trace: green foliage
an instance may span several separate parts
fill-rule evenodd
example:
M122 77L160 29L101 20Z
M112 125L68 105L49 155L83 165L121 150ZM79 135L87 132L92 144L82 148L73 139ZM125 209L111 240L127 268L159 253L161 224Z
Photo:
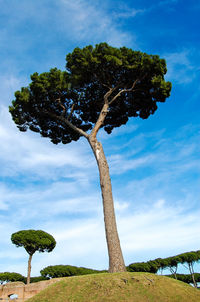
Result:
M31 277L30 279L30 283L34 283L46 280L47 280L49 279L42 276L37 276L35 277Z
M25 283L26 279L25 277L18 273L12 272L2 272L4 273L0 273L0 283L7 282L13 282L20 281Z
M36 251L41 252L51 252L54 248L56 244L56 242L52 235L49 234L41 230L23 230L12 234L11 239L12 243L16 245L18 247L24 247L27 252L29 255L33 255Z
M132 272L142 272L155 273L157 272L159 268L158 264L154 261L147 261L149 262L144 262L134 263L130 264L127 268L127 271Z
M57 143L61 141L64 143L68 143L72 140L79 140L80 135L72 130L72 129L48 116L47 111L61 116L63 109L59 104L64 104L66 111L70 110L72 103L72 96L75 103L77 95L74 93L69 91L69 81L67 73L59 70L55 68L50 70L50 72L46 72L39 75L38 73L34 73L31 77L32 83L27 87L23 88L15 93L15 99L9 109L15 123L17 124L20 131L26 131L28 128L35 132L39 132L44 137L49 137L53 143ZM71 122L72 122L80 127L82 123L80 119L73 115ZM81 127L85 130L86 130L85 126Z
M12 272L3 272L5 273L0 273L0 283L9 282L15 282L20 281L26 283L26 279L28 279L22 275L18 273ZM36 277L31 277L30 279L30 283L33 283L45 280L47 280L49 279L42 276L38 276Z
M177 279L178 280L179 280L188 284L192 284L193 282L193 280L191 274L178 274L176 275ZM195 277L196 282L200 282L200 275L199 273L195 273L194 275L194 279ZM174 275L166 275L166 276L171 278L175 278Z
M155 273L160 269L164 269L168 268L174 270L176 273L176 270L178 266L178 264L191 263L198 262L200 259L200 251L198 250L199 251L195 251L183 253L172 257L162 258L158 258L154 260L151 260L147 262L131 263L127 268L128 271L133 272L150 272Z
M46 278L50 278L67 277L71 276L84 275L91 274L104 272L106 271L100 271L82 267L78 267L69 265L57 265L53 266L49 266L40 271L41 275Z
M66 66L71 75L72 79L75 83L81 96L79 102L80 108L83 114L81 115L84 121L95 123L103 106L104 101L104 97L110 88L115 89L109 98L110 100L124 89L129 90L135 82L135 88L131 91L126 91L119 96L117 101L110 104L109 112L104 123L104 129L107 133L111 133L112 129L126 123L130 117L135 117L139 116L144 119L155 112L157 108L156 102L164 102L170 93L171 87L171 83L164 81L164 74L167 72L165 60L161 59L156 55L151 55L123 47L118 49L110 46L105 43L100 43L93 48L91 45L82 49L76 48L72 53L67 55L67 62Z
M180 263L185 264L183 263L193 264L194 262L198 262L200 259L200 251L190 251L192 252L183 253L179 255L178 255L180 259Z
M70 302L68 301L88 302L92 301L99 302L106 302L110 301L115 302L167 302L195 302L200 301L200 292L187 284L173 280L164 276L159 276L154 274L144 273L127 273L101 274L95 274L84 276L77 276L69 278L64 278L60 281L58 281L54 284L50 285L44 290L30 299L30 302Z
M73 141L77 141L80 137L80 133L76 132L67 124L63 122L63 118L70 121L73 125L85 131L90 130L96 122L105 101L105 96L112 88L112 93L109 97L109 110L103 125L104 129L107 133L111 133L112 129L126 123L130 117L139 117L146 119L157 110L157 102L164 102L170 94L171 86L171 82L165 82L164 77L167 70L165 60L161 59L156 55L150 55L138 51L134 51L125 47L119 48L112 47L105 43L100 43L94 47L90 46L84 47L83 49L75 48L73 52L67 55L67 71L63 72L55 68L47 72L41 74L35 73L30 77L32 81L28 87L24 87L15 93L15 99L9 109L13 119L21 131L26 131L28 128L33 131L38 132L44 137L49 137L52 142L56 144L61 142L65 144ZM111 101L118 96L114 103Z

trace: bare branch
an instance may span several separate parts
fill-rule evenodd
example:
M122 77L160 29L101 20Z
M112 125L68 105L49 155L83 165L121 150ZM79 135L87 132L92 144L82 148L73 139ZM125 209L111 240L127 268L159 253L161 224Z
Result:
M108 102L108 98L117 87L113 87L115 88L109 88L109 90L104 96L104 103L106 104L110 103Z
M97 121L90 135L91 136L92 136L96 137L97 133L103 124L105 119L108 112L109 107L108 103L105 103L100 113Z
M70 114L68 115L67 120L69 121L71 117L74 110L75 104L73 104L71 108Z
M62 116L59 116L46 110L42 112L47 115L48 115L54 119L59 120L65 124L78 133L82 136L83 136L88 139L89 135L86 132L72 124L69 120L65 118L61 115Z
M132 88L127 89L123 89L119 91L117 95L115 95L109 103L109 105L113 103L122 93L127 92L134 91L134 88L139 80L140 79L136 79L131 87Z
M59 98L54 101L58 101L59 105L62 107L63 111L61 115L64 116L66 112L66 110L65 106L61 103L61 99Z

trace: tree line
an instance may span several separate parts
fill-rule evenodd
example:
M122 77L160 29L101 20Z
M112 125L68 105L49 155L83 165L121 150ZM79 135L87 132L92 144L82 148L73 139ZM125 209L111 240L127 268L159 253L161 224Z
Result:
M194 264L200 261L200 250L183 253L172 257L163 258L159 258L145 262L139 262L130 264L126 267L127 271L132 272L139 272L158 273L159 269L161 272L165 269L169 269L172 275L164 275L184 282L189 284L193 283L196 288L197 286L197 282L200 282L200 274L194 272ZM30 278L30 282L37 282L43 280L47 280L53 278L66 277L107 272L107 270L96 270L88 268L83 267L79 267L68 265L55 265L53 266L48 266L40 271L41 276L35 277ZM0 274L0 282L19 281L26 282L27 278L17 273L11 273L5 272ZM189 270L190 274L177 274L178 265L182 265Z
M196 251L193 251L179 254L175 256L164 258L157 258L157 259L145 262L135 263L130 264L127 268L127 270L131 272L138 271L154 273L157 273L160 269L161 273L165 269L169 269L172 275L175 279L179 279L180 275L181 274L177 274L177 272L179 265L183 265L188 270L190 274L189 275L192 281L188 283L193 283L195 287L197 287L198 277L199 276L195 275L194 268L194 264L200 261L200 250ZM183 282L184 278L184 277L182 279Z

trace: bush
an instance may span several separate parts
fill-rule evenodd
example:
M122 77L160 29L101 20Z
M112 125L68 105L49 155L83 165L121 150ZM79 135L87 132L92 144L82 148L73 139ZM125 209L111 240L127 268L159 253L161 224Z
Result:
M193 283L192 277L191 274L177 274L176 277L177 275L177 280L184 282L188 284ZM199 273L195 273L194 275L196 282L200 282L200 275ZM171 278L175 278L174 275L166 275L166 276Z
M49 266L40 271L41 275L46 278L50 279L51 278L65 277L81 275L92 274L97 273L104 272L106 271L100 271L82 267L79 267L67 265L56 265L54 266Z
M127 268L127 271L132 272L144 272L155 273L157 272L159 268L156 262L154 261L149 261L147 262L142 262L134 263L130 264Z
M26 279L25 277L18 273L13 272L9 273L11 272L2 272L4 273L0 273L0 283L2 284L4 282L13 282L20 281L25 283Z
M46 280L47 280L49 279L42 276L37 276L35 277L31 277L30 279L30 283L34 283Z

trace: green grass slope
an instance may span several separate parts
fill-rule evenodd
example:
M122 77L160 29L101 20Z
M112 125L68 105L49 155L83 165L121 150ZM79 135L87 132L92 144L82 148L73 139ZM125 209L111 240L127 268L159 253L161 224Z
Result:
M200 291L184 283L167 277L146 273L118 273L110 274L106 273L80 276L64 278L60 281L50 286L33 297L27 300L29 302L88 302L92 301L97 302L105 302L109 301L116 302L189 302L200 302Z

